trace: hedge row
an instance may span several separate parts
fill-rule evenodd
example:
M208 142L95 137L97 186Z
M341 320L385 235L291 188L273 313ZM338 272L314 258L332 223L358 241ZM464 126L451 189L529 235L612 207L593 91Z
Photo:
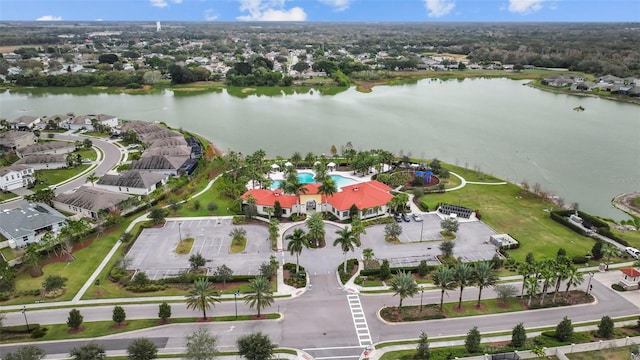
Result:
M39 328L40 328L40 324L36 323L34 324L30 324L29 323L28 330L26 325L22 325L6 326L2 327L2 333L5 334L28 334L33 331Z
M401 272L406 272L416 274L418 273L418 266L411 266L407 267L398 267L390 268L390 273L395 274ZM380 276L380 268L377 269L365 269L360 271L360 276ZM430 272L439 266L429 265L427 270Z
M629 246L629 243L611 232L610 227L607 223L591 215L578 210L578 215L584 220L597 228L597 233L613 240L624 246ZM566 226L572 230L584 236L589 236L589 234L580 227L575 224L568 219L574 212L571 210L562 210L558 211L552 211L550 215L552 219Z

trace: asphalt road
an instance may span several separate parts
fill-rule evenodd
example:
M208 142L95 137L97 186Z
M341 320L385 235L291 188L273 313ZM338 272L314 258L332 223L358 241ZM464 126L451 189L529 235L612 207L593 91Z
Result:
M163 344L162 349L175 350L184 346L184 336L203 325L219 338L220 350L234 349L237 337L257 331L267 333L273 342L283 346L303 349L316 358L354 358L360 354L363 348L358 336L347 296L359 298L366 318L367 328L373 342L416 338L423 329L432 337L464 334L472 327L477 325L481 332L509 330L522 321L527 328L555 325L566 315L574 322L599 319L604 315L614 316L637 315L637 307L597 281L593 281L593 294L598 301L594 304L454 319L432 320L421 322L387 325L376 316L382 306L397 306L399 298L391 294L369 295L362 294L358 295L349 294L338 285L334 274L312 276L310 289L296 299L278 299L273 306L263 312L281 312L284 318L278 320L244 321L229 323L212 323L173 324L150 329L137 331L133 334L118 334L99 339L109 339L108 348L113 350L124 349L132 338L149 337ZM27 315L30 322L44 324L65 323L70 309L30 310ZM158 304L153 304L124 305L128 319L157 318ZM79 307L85 321L110 320L113 308L109 306ZM60 354L81 343L68 342L63 345L56 343L38 343L48 354ZM236 306L232 300L218 305L210 312L215 315L234 314ZM197 312L187 310L184 304L172 304L173 317L198 316ZM424 291L423 304L439 303L440 290ZM20 312L7 313L6 324L22 324L25 320ZM463 300L477 299L477 288L467 288L463 293ZM243 301L238 301L238 314L251 314L255 312L247 307ZM451 290L445 297L445 301L457 301L459 290ZM413 298L404 300L406 305L419 305L420 293ZM0 346L0 353L15 350L15 345ZM484 289L483 298L496 297L492 290Z

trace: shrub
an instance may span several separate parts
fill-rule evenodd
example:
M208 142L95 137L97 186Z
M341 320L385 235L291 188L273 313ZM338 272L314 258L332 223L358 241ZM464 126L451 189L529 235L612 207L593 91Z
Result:
M523 323L519 323L513 328L512 333L511 346L515 348L520 348L524 346L527 339L526 331L523 325Z
M588 257L586 256L574 256L571 260L573 264L579 265L588 263Z
M571 341L573 334L573 326L571 321L566 315L561 322L556 326L555 335L556 339L562 342Z
M617 291L625 291L623 287L617 283L615 283L611 285L611 288Z
M429 268L427 264L426 260L421 260L421 261L417 269L417 273L422 277L425 277L428 273Z
M214 202L209 202L207 205L207 209L212 212L216 211L218 209L218 205Z
M378 272L381 279L384 280L388 279L391 275L390 267L389 262L388 260L384 259L380 267L379 272Z
M473 328L469 330L465 339L465 347L467 351L471 354L478 353L480 350L480 345L481 337L480 332L479 332L477 327L473 327Z
M614 330L614 323L613 321L610 317L605 315L601 319L600 323L598 325L597 335L600 337L606 338L610 338L613 334Z
M5 334L26 334L36 330L37 329L41 327L38 323L29 324L29 325L28 329L26 325L4 326L2 328L2 333Z
M43 287L46 292L49 292L53 290L62 288L65 284L67 280L67 279L61 276L57 275L50 275L44 280L43 285Z
M46 335L46 331L45 328L39 328L41 327L34 329L31 333L31 338L35 339L44 337Z

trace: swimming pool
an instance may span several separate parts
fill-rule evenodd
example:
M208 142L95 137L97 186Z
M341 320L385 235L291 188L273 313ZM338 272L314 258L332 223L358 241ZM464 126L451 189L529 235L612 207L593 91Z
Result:
M339 175L332 175L330 176L334 181L339 189L345 186L351 185L356 183L356 181L352 179ZM315 183L314 176L312 173L298 173L298 178L300 183L304 184L311 183ZM283 180L274 180L271 185L270 189L277 189L282 181Z

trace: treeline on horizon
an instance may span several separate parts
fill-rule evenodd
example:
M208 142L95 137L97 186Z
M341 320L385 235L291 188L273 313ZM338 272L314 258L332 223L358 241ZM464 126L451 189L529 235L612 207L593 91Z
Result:
M552 68L565 68L598 76L608 74L623 77L640 75L640 23L616 23L410 23L350 24L293 23L257 24L237 23L187 23L165 24L161 33L148 25L117 24L113 26L93 23L89 26L31 26L24 24L5 23L0 29L0 46L15 45L36 46L55 59L73 51L74 45L68 44L69 40L57 36L73 34L83 40L90 31L122 31L117 42L106 37L93 37L93 48L79 47L78 52L100 54L107 52L116 45L128 45L129 51L137 51L141 56L152 53L174 56L177 62L196 56L209 56L213 53L241 54L246 47L259 54L265 54L272 51L284 54L293 49L305 49L308 53L315 54L331 51L330 60L340 63L349 58L339 50L345 50L352 55L386 53L390 57L380 61L400 61L417 62L419 55L445 53L465 55L473 62L524 65ZM186 41L199 41L203 46L190 49L179 48ZM145 41L143 48L136 45L140 41Z

